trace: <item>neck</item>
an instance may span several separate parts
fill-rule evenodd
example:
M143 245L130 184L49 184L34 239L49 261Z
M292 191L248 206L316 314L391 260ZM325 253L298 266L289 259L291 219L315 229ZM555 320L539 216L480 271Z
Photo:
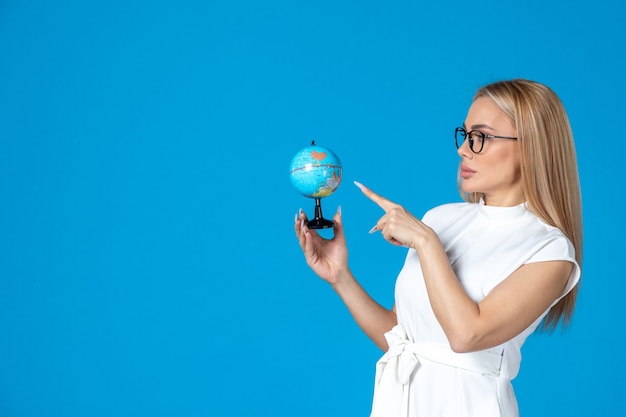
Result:
M526 200L522 192L521 194L505 195L483 195L483 200L485 204L489 206L504 207L511 207L519 205L525 202Z

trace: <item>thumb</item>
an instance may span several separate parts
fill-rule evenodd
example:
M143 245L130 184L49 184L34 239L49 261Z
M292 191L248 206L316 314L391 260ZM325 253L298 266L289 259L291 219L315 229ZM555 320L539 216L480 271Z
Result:
M334 235L333 239L340 239L344 241L345 241L345 239L342 220L342 213L341 206L338 206L338 208L336 212L333 217L334 225L333 229L334 231Z

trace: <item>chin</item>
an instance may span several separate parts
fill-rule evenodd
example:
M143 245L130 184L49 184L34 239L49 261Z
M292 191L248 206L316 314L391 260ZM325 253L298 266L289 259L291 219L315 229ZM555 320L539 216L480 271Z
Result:
M467 181L463 181L461 185L461 190L466 193L470 194L471 193L480 193L483 192L479 190L478 187L472 186L471 184L467 184Z

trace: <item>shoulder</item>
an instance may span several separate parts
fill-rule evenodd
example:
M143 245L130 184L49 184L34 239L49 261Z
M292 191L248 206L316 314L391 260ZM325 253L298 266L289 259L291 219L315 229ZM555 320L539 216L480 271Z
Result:
M533 254L529 262L536 262L554 260L566 260L575 262L575 250L573 244L560 229L542 223L533 230L533 228L528 228L530 232L525 237L534 241L536 250ZM535 239L532 239L532 232L534 232Z
M572 243L563 232L559 229L546 223L537 217L535 230L537 238L534 250L530 253L528 259L523 263L528 264L540 262L559 261L570 262L573 266L564 291L563 290L562 296L568 293L579 281L581 274L581 269L576 259L575 249Z
M543 243L542 247L545 248L544 251L550 248L558 248L559 252L568 253L570 257L574 258L574 248L572 243L560 229L547 223L531 212L533 220L530 225L526 225L526 233L536 235Z

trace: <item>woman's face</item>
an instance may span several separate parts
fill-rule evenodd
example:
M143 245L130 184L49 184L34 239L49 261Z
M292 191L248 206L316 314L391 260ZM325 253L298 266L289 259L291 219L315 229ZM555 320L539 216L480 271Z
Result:
M481 152L476 154L471 151L466 139L458 150L460 158L460 175L462 179L462 190L468 193L482 193L486 204L498 206L512 206L525 202L521 180L520 169L520 152L517 140L494 138L486 138ZM487 135L515 137L517 132L511 121L495 104L492 100L486 97L480 97L474 101L469 110L464 125L465 131L477 130Z

